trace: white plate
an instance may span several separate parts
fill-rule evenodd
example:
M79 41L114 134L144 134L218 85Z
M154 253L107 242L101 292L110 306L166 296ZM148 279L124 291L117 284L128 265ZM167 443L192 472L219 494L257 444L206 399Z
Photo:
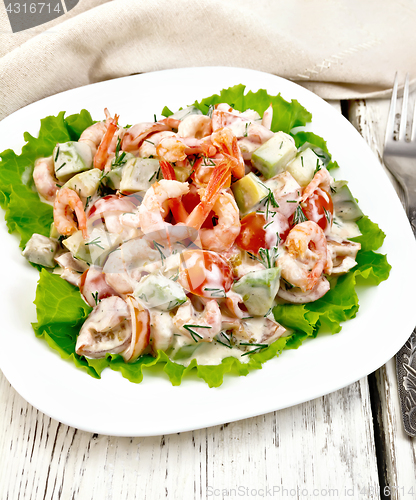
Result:
M211 389L197 377L185 379L179 387L172 387L165 374L146 370L143 383L136 385L124 379L120 374L109 369L104 371L101 380L94 379L62 359L43 342L35 337L29 322L36 321L34 301L38 273L19 255L17 238L6 233L5 223L1 222L1 261L3 265L1 287L0 367L12 385L27 401L52 418L83 430L104 434L126 436L156 435L196 429L254 416L298 404L347 386L378 368L394 355L405 342L415 325L414 296L416 244L401 205L384 171L364 141L352 125L328 104L305 89L281 78L252 70L210 67L162 71L99 83L59 94L30 105L8 117L0 125L0 151L10 147L17 149L23 145L23 131L37 134L40 118L66 110L68 115L87 108L95 119L102 119L104 106L121 115L122 124L151 121L155 112L158 116L165 105L174 110L236 84L243 83L250 90L266 89L272 95L280 92L285 99L296 99L313 114L313 122L307 128L327 139L329 150L342 168L334 173L336 179L347 179L353 194L359 199L362 210L381 226L387 236L381 252L387 253L392 269L390 278L379 286L359 290L360 309L356 318L344 324L338 335L324 335L306 343L297 350L284 351L282 355L265 363L262 370L253 371L246 377L225 376L223 386Z

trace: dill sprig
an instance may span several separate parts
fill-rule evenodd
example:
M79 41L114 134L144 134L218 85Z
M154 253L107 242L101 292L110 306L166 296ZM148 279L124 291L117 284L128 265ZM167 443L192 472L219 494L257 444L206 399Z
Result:
M294 215L293 221L295 225L308 220L303 211L300 205L299 204L296 208Z
M87 242L86 241L85 246L92 245L94 245L104 250L104 249L105 248L100 245L101 241L99 237L96 237L95 239L89 242Z
M166 256L163 253L161 249L162 248L164 249L165 247L161 244L153 240L154 248L158 250L161 257L162 264L162 266L165 258L166 260Z
M220 288L204 288L204 291L211 291L211 297L217 297L225 298L226 296L225 290Z
M204 338L203 337L195 331L192 329L197 328L203 328L208 329L212 328L211 326L199 325L190 324L186 324L182 326L191 334L192 339L196 342L198 342L195 337L197 337L200 339Z
M127 161L125 158L126 154L127 153L123 151L120 155L121 141L120 137L118 137L116 146L115 157L112 162L112 168L119 167L125 164Z

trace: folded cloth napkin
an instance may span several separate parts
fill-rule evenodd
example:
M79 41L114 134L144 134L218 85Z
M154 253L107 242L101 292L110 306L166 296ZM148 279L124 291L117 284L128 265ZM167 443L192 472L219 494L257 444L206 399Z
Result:
M6 11L7 0L0 7L0 119L30 103L58 92L95 82L133 74L171 68L198 66L229 66L251 68L275 74L297 82L327 99L343 99L386 96L392 84L396 70L416 76L416 3L412 0L393 2L389 0L273 0L146 0L117 0L109 2L102 0L83 0L65 15L38 27L12 34Z

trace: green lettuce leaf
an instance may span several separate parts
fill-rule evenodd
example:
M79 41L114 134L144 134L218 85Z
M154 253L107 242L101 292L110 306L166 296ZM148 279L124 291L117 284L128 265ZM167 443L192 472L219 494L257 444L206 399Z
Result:
M276 132L280 130L284 132L289 133L293 128L305 125L312 120L312 116L296 99L289 102L285 100L280 95L274 96L270 96L263 88L254 93L251 91L245 94L245 86L240 84L221 91L219 95L217 94L193 103L193 105L202 111L206 115L210 106L226 102L239 111L243 111L247 109L251 109L257 111L262 116L271 103L273 107L273 117L271 129Z
M335 333L341 330L341 323L355 316L358 310L358 299L354 288L357 281L371 285L375 285L388 278L390 267L385 256L374 252L383 243L384 233L365 216L358 223L362 235L356 238L362 247L357 257L357 265L350 273L333 281L330 292L316 302L302 305L278 305L273 310L276 320L294 332L289 336L280 338L267 348L246 357L246 363L230 356L215 366L198 365L193 359L187 367L172 361L164 351L158 351L156 358L146 354L133 363L125 363L121 355L108 355L102 359L88 359L75 354L76 339L81 326L91 309L83 300L77 288L45 270L41 271L36 294L37 321L33 326L36 335L46 341L62 358L70 361L93 377L99 378L106 367L119 372L133 383L141 383L146 369L158 370L168 378L173 385L179 385L184 377L192 373L212 387L221 385L226 374L245 376L251 370L260 369L263 363L279 354L285 349L298 348L306 338L316 336L321 329ZM20 235L22 248L34 232L48 235L52 218L52 207L41 202L33 187L33 165L36 158L50 155L57 142L77 140L84 129L94 123L88 111L84 110L65 119L64 113L41 120L41 128L37 138L25 133L26 144L18 156L10 149L0 154L0 204L5 210L9 232L17 231ZM304 125L311 120L311 115L296 100L289 103L279 96L270 96L263 90L244 94L245 85L237 85L194 104L206 114L210 105L226 101L240 111L250 108L262 114L271 102L274 109L272 129L290 133L293 128ZM320 149L330 157L325 140L310 132L298 132L293 135L298 147L308 142ZM172 113L167 107L162 112L167 116ZM331 162L329 166L336 166L336 162Z

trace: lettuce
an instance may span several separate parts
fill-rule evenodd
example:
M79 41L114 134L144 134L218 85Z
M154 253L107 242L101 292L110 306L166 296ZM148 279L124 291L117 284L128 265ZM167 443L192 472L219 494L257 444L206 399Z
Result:
M362 235L356 238L362 247L357 257L357 266L349 273L334 281L329 292L316 302L302 305L278 305L273 310L276 320L294 332L289 336L280 338L267 348L253 354L242 364L237 358L229 357L216 366L198 365L194 359L187 367L173 361L162 351L158 351L156 358L146 354L133 363L125 363L121 355L108 355L102 359L87 359L75 353L76 340L80 327L92 309L83 301L78 289L59 277L43 269L40 274L35 301L37 312L37 322L32 325L36 335L41 338L64 359L70 361L93 377L99 378L105 367L118 371L131 382L141 383L146 369L159 370L175 385L179 385L184 377L193 372L211 387L220 387L226 374L245 376L253 369L261 369L262 363L278 355L285 349L298 348L306 338L316 336L320 330L328 330L333 333L341 331L341 323L355 316L359 307L355 287L357 282L375 285L388 278L390 267L385 256L374 252L382 243L385 235L376 224L364 216L358 223ZM51 155L56 143L78 139L83 130L94 123L88 111L83 110L79 113L66 117L64 112L42 119L38 138L27 133L23 136L27 142L19 156L10 149L0 154L0 205L5 211L5 216L9 232L18 232L22 249L34 231L48 236L52 219L52 207L41 202L34 189L32 175L35 158ZM328 168L337 167L336 162L332 162L324 139L310 132L292 132L295 127L303 126L311 120L311 114L296 101L289 103L280 96L270 96L263 90L245 93L245 85L237 85L193 104L206 114L210 106L222 102L227 102L239 110L250 108L262 114L271 102L274 110L272 127L274 131L281 130L292 134L298 148L307 142L321 150L329 160ZM166 116L172 113L167 107L161 112Z

